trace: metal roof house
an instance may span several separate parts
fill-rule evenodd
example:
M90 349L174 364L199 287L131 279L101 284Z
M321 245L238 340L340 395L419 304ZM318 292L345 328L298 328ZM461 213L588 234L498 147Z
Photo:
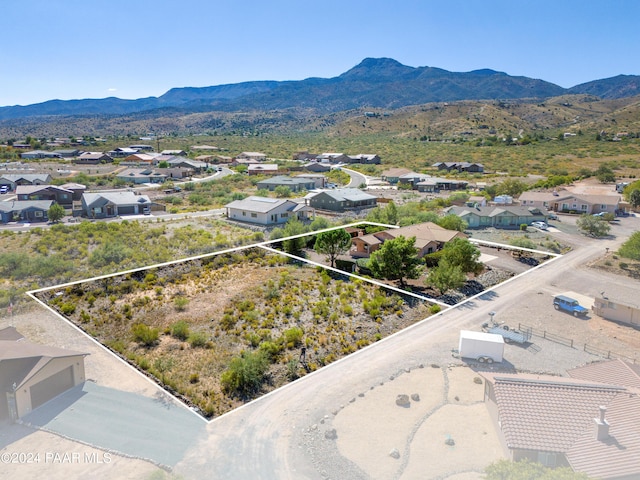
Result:
M285 199L278 199L255 196L251 196L241 200L237 200L225 205L229 219L261 225L274 225L286 223L289 219L294 217L300 220L307 220L313 217L314 213L313 209L309 206Z
M313 208L326 210L337 211L353 210L364 208L374 208L377 204L377 197L355 188L345 188L341 189L326 190L313 194L307 196L308 204Z

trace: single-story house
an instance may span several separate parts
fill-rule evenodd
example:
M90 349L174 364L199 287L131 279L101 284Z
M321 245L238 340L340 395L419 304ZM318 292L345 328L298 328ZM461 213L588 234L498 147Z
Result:
M459 162L438 162L431 165L441 170L445 170L448 172L455 170L459 172L463 172L480 173L484 171L484 167L481 163Z
M342 153L334 153L328 152L330 153L323 153L316 156L316 161L323 163L330 163L334 164L341 163L349 163L350 159L348 156Z
M21 159L35 159L56 158L63 158L60 154L54 152L41 150L35 150L26 152L20 154Z
M442 249L446 243L456 238L468 238L466 234L458 231L444 229L436 224L431 222L424 223L393 229L386 230L367 235L352 237L352 247L350 254L355 257L367 257L379 248L385 241L397 238L401 236L408 238L416 237L415 245L418 251L418 256L421 257L425 255Z
M411 173L411 170L404 168L392 168L382 172L381 177L382 180L387 182L391 184L395 184L398 183L400 176Z
M175 157L167 161L168 165L172 168L179 168L188 169L195 173L200 173L208 168L209 164L203 161L187 159L185 158Z
M85 378L84 357L89 354L70 350L28 342L13 326L0 329L0 423L16 421L43 404L71 388L84 382Z
M50 200L54 201L67 209L71 208L73 199L74 192L61 187L50 185L18 185L15 192L17 196L17 201L40 200Z
M247 171L249 175L259 175L261 174L266 175L270 175L277 174L278 170L278 164L273 164L256 163L252 164L248 164Z
M125 215L129 215L142 214L150 211L152 203L147 195L137 195L133 192L127 191L121 192L112 192L84 193L82 197L82 208L84 215L90 218L107 218Z
M136 144L134 145L129 145L129 148L134 149L140 151L153 151L154 149L152 145L146 144Z
M86 186L81 184L70 182L72 183L67 183L60 185L60 188L67 190L72 192L72 200L81 200L82 195L86 190Z
M569 467L590 477L609 480L629 480L640 477L640 370L640 366L617 360L610 360L568 370L569 377L527 374L480 373L485 379L485 402L505 452L510 460L517 461L527 459L551 467Z
M638 327L640 327L640 307L604 297L595 298L595 299L592 309L595 314L612 321L619 322Z
M317 173L304 173L298 174L295 178L307 179L313 181L315 185L315 188L322 189L320 188L325 188L327 181L327 177L321 174Z
M615 214L620 207L621 195L611 195L575 194L567 190L561 190L559 191L546 192L534 191L526 191L521 194L518 200L522 206L530 206L547 209L557 212L588 214L593 214L602 212Z
M311 172L319 173L328 172L332 169L330 165L331 164L314 161L312 162L308 162L303 165L303 169L307 170Z
M520 206L478 206L474 207L462 206L450 206L443 211L448 214L454 214L458 216L466 222L470 228L494 227L497 228L518 228L522 224L530 224L535 221L547 221L546 211L533 207L528 208Z
M0 222L7 223L14 221L18 221L27 223L44 222L48 221L48 210L55 203L51 200L36 200L18 201L12 201L0 202Z
M241 200L237 200L225 205L229 219L262 225L271 225L284 224L291 218L296 218L303 221L314 217L314 210L309 206L285 199L278 199L255 196L251 196Z
M219 147L207 145L196 145L190 147L191 150L202 151L215 151L219 150Z
M113 158L121 158L138 153L139 150L137 149L126 147L118 147L113 150L107 152L108 155Z
M51 153L54 153L58 155L62 158L71 158L79 156L79 155L84 152L78 149L57 149L59 150L55 150Z
M51 184L52 179L51 175L44 173L40 173L36 174L4 174L0 176L0 186L7 185L12 192L19 185L47 185Z
M187 152L183 150L171 149L167 150L164 150L160 152L161 155L178 156L187 156Z
M116 174L116 179L122 180L128 183L138 184L153 183L162 183L167 180L167 175L160 170L157 171L149 168L128 168Z
M293 154L293 160L310 162L316 159L318 155L319 154L313 153L308 152L310 151L298 151Z
M266 154L259 152L243 152L238 155L234 158L241 160L252 160L260 162L266 161L267 157Z
M113 163L113 158L107 154L102 152L84 152L76 158L72 160L72 163L77 164L93 164L93 165L105 163Z
M374 154L357 154L359 155L347 156L348 160L347 159L346 163L374 164L381 164L381 159L378 155Z
M313 208L318 209L336 211L341 211L375 207L377 204L377 197L355 188L344 188L340 189L326 190L319 192L310 194L306 196L308 204Z
M256 185L258 189L265 189L272 191L281 186L289 188L291 192L296 192L304 190L312 190L316 188L315 181L312 179L296 177L282 176L275 176L273 177L259 181Z
M158 163L158 158L161 154L151 153L138 153L140 152L126 156L121 164L133 164L138 165L142 164L151 165Z
M442 191L449 191L462 190L467 188L468 182L460 180L456 180L437 177L425 176L418 182L413 184L414 188L421 192L434 193Z

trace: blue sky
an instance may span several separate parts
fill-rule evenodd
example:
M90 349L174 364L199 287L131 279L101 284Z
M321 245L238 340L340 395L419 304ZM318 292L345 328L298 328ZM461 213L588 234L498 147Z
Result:
M565 87L620 74L640 74L640 27L640 3L636 0L609 0L602 2L567 0L326 0L315 2L300 0L179 0L4 0L0 50L0 106L35 103L47 100L116 97L129 99L161 95L172 87L197 87L257 80L299 80L310 77L335 77L369 57L388 57L410 66L431 66L453 71L466 71L487 68L549 81Z

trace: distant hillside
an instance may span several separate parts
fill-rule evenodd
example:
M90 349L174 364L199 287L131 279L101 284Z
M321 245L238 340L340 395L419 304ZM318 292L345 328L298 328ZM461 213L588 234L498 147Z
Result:
M344 120L361 115L366 111L375 111L380 114L391 113L397 118L407 115L406 109L414 108L432 110L430 121L438 134L455 135L459 132L481 130L480 135L494 129L567 128L578 123L594 128L605 121L596 117L601 114L611 114L619 107L630 104L627 100L638 93L639 77L626 75L590 82L568 89L541 80L509 75L503 72L485 69L468 72L453 72L433 67L410 67L388 58L369 58L335 78L310 78L299 81L257 81L207 87L173 88L161 96L132 100L113 98L62 101L54 100L27 106L0 107L0 138L19 138L26 135L45 137L60 135L94 135L125 134L133 132L194 133L205 131L319 131L338 125ZM457 119L453 118L444 123L441 107L444 102L457 104L462 116L465 102L478 104L479 111ZM634 129L636 107L631 105L621 118ZM455 118L455 109L449 108L447 112ZM599 103L602 98L615 103ZM498 111L493 115L487 114L497 107Z
M578 94L585 94L594 95L606 99L615 99L640 95L640 76L630 75L618 75L618 76L605 79L592 81L578 85L569 89L567 93Z
M358 65L339 76L330 79L314 78L288 82L262 81L198 88L175 88L160 97L151 97L135 100L125 100L114 98L63 101L55 100L32 105L0 107L0 120L37 116L60 115L122 115L164 108L178 108L184 111L224 111L269 110L293 108L311 108L319 112L328 113L363 107L390 109L431 102L483 99L544 98L564 94L565 89L545 81L513 76L490 70L479 70L463 73L457 73L431 67L410 67L388 58L367 58Z
M371 134L415 138L480 138L495 135L517 135L538 133L556 135L560 132L599 132L603 130L612 134L624 131L640 135L640 97L605 100L589 95L563 95L543 100L494 100L439 102L408 106L396 109L362 108L324 114L310 108L281 109L269 111L225 112L191 112L170 108L126 115L65 116L37 117L0 121L0 138L23 138L27 135L37 138L44 138L87 135L91 136L143 134L153 132L162 135L176 134L181 135L206 133L211 134L241 133L250 135L263 134L316 133L345 137Z

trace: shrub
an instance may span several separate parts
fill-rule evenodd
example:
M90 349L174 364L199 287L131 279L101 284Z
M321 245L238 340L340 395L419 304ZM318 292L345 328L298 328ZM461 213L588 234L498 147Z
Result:
M293 328L286 330L283 335L285 344L287 348L294 348L298 346L302 343L303 331L300 327L294 327Z
M232 359L226 371L221 375L221 382L223 390L229 394L243 396L248 396L257 392L263 383L269 362L265 353L260 350L256 352L244 352L238 357Z
M189 377L189 382L192 384L198 383L199 381L199 374L197 373L192 373Z
M60 308L61 308L61 312L65 315L72 315L75 311L76 306L72 303L63 303Z
M440 312L441 310L441 309L440 305L436 304L433 304L429 309L431 314L436 314Z
M520 230L523 231L527 231L528 226L527 225L526 223L522 223L524 224L520 224Z
M188 340L188 341L192 348L205 347L207 344L208 337L203 333L201 332L194 332L189 335Z
M190 334L189 330L189 326L187 322L182 320L173 324L171 328L171 335L176 338L183 341L187 340Z
M133 337L135 341L145 346L153 346L157 341L159 337L159 330L155 328L152 328L144 324L135 324L132 328Z
M175 298L174 303L175 309L178 311L185 311L189 302L190 301L186 298L181 296L179 296Z

